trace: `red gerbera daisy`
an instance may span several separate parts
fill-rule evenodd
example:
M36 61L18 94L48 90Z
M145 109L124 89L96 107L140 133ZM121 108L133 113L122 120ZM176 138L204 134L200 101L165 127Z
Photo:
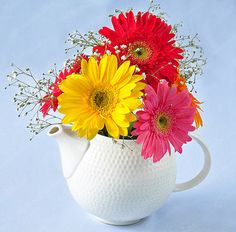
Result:
M121 61L126 58L130 60L132 64L137 65L141 73L144 72L146 75L146 82L154 87L160 79L165 79L171 83L173 83L177 75L178 60L183 58L180 54L184 51L174 45L175 41L174 39L175 34L171 32L172 27L156 16L148 12L144 13L139 12L135 18L133 11L130 11L125 14L121 13L117 17L113 16L112 19L114 30L104 27L98 31L99 33L109 39L109 43L105 43L105 45L101 45L94 47L94 51L103 54L107 51L118 54Z
M74 73L79 73L81 69L81 62L80 64L81 59L76 58L74 62L70 67L71 68L66 68L62 71L59 74L56 78L55 82L49 87L49 94L45 95L42 100L43 105L42 106L40 110L43 114L43 116L44 118L51 109L55 112L57 110L58 106L58 102L57 98L63 93L60 89L59 86L60 83L68 77L66 76L68 76ZM84 55L83 58L85 58Z

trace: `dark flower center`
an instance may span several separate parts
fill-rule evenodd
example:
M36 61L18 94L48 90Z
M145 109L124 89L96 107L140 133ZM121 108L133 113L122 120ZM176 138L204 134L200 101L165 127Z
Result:
M111 111L114 107L116 105L117 99L115 90L111 88L105 88L107 89L101 88L97 88L99 89L95 89L92 93L89 100L90 102L91 107L96 111L104 115L105 115Z
M153 51L148 44L142 41L137 41L135 42L130 44L128 49L128 53L132 60L133 60L138 63L142 63L147 62L149 61L153 54Z
M156 127L156 128L165 133L166 132L168 131L171 125L171 120L170 116L165 113L159 113L156 117L155 121Z
M168 121L168 119L166 117L162 116L160 117L159 118L158 123L159 127L163 129L166 128Z
M108 100L109 100L108 96L106 92L97 92L95 95L93 100L96 105L96 106L101 108L107 105L108 104Z

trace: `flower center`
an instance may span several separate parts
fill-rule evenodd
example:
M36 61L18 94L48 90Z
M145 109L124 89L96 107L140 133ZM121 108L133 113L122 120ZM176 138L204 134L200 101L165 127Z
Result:
M151 58L153 54L153 50L150 48L148 44L142 41L138 41L129 45L128 53L135 62L140 63L146 62Z
M171 118L165 113L159 113L156 117L155 122L157 130L158 128L161 132L165 133L168 132L169 129L171 124Z
M92 93L90 99L90 104L94 110L99 111L99 113L103 114L107 114L109 112L114 108L116 101L115 95L113 90L111 89L95 89Z
M103 108L103 107L108 105L109 98L106 92L97 92L95 95L93 100L97 107L102 108Z

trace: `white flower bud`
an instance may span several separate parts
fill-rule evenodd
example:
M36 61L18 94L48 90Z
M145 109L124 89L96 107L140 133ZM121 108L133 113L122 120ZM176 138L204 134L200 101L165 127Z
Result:
M8 81L12 81L17 77L17 73L18 72L14 71L10 74L12 75L7 75L7 77Z
M137 65L135 69L136 72L140 72L140 69Z
M109 55L111 55L111 51L110 50L106 50L106 54Z
M121 55L121 60L126 60L126 56L124 54L122 57Z
M111 41L109 40L106 41L107 44L111 44Z
M52 74L54 71L55 70L51 69L48 71L48 74Z

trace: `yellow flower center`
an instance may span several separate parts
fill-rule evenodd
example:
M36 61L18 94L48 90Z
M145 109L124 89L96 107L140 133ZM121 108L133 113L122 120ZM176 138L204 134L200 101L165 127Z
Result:
M93 91L90 98L90 104L93 109L103 115L111 113L116 104L117 100L116 99L115 92L113 89L109 88L104 89L102 88L98 88Z
M171 121L170 117L166 114L165 113L161 113L157 115L155 122L156 122L156 126L160 131L165 133L166 132L167 132L170 127Z
M138 63L142 62L146 62L147 61L152 57L153 53L152 49L144 42L142 41L138 41L129 45L128 53L134 61L138 62Z

